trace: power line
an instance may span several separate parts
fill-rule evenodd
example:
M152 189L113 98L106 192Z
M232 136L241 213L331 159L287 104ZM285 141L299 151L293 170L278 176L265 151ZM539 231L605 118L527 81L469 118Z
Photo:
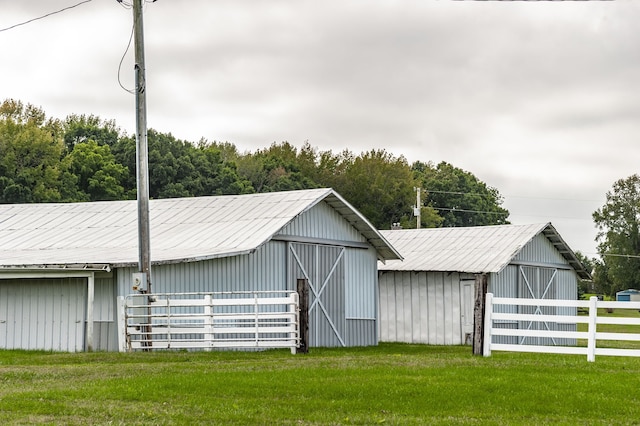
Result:
M548 200L565 201L597 202L599 202L602 200L586 199L575 199L551 197L540 197L526 196L503 194L497 194L501 197L508 198L536 199ZM493 194L486 194L473 192L451 191L437 190L433 190L423 189L423 192L437 194L465 195L468 195L482 197L493 197Z
M513 212L509 211L510 215L510 217L512 216L529 217L545 217L547 218L552 217L557 219L574 220L589 221L593 221L593 219L591 218L578 217L560 216L553 214L537 214L523 213Z
M472 210L453 208L445 208L429 206L425 206L431 208L435 210L439 210L456 212L473 213L491 214L502 215L507 215L506 212L498 212L482 211Z
M130 48L131 44L133 38L135 25L132 25L132 28L128 44L119 63L117 74L118 82L121 88L127 92L134 95L135 91L134 90L128 89L122 84L121 77L120 79L122 65L126 55Z
M65 11L79 6L83 4L90 2L94 0L84 0L78 3L44 15L10 26L5 28L0 29L0 32L8 31L17 27L25 25L35 21L43 19L48 17Z
M640 259L640 255L619 254L611 253L598 253L599 255L604 256L617 257L632 258L636 258Z

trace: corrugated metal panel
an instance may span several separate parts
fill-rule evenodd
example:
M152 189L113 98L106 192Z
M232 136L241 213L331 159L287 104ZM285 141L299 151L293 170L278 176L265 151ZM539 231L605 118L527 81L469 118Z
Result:
M469 227L381 231L391 244L397 248L404 258L404 261L390 261L385 265L380 265L380 270L452 271L475 273L499 272L519 251L522 247L541 231L545 225L512 225Z
M375 247L381 259L399 258L397 253L365 218L331 189L308 190L259 194L154 200L150 200L151 240L151 256L154 263L204 260L218 257L249 253L257 248L297 217L324 202L349 223ZM50 264L108 264L121 266L137 264L137 206L135 200L69 204L48 204L0 205L0 266L13 266Z
M35 349L76 352L84 350L86 307L86 279L75 278L41 280L29 279L0 281L0 349Z
M462 284L461 276L457 273L427 272L382 272L379 277L380 295L380 340L441 345L466 344L466 323L472 316L472 302L464 299L473 295Z
M368 319L375 320L377 316L377 302L376 297L378 277L377 276L377 270L375 267L376 255L374 250L346 249L345 260L347 266L345 270L345 310L347 319ZM367 344L374 344L370 342Z
M357 320L347 319L346 324L346 333L348 346L374 346L378 344L378 340L376 322L375 320Z
M380 231L403 257L403 261L394 260L379 264L379 270L434 271L454 271L472 273L493 273L501 271L510 261L520 255L524 258L536 258L540 261L555 259L555 263L568 263L580 274L586 278L588 275L573 253L550 224L534 224L530 225L505 225L470 227ZM520 252L526 249L526 253Z
M577 299L577 278L574 270L557 269L552 267L517 265L510 265L500 273L491 275L489 289L496 297L537 298L573 300ZM575 331L575 324L537 323L531 324L527 322L521 323L506 321L498 321L497 327L514 329L519 328L545 329ZM539 339L535 341L528 339L524 340L509 336L494 336L494 341L500 343L517 344L521 343L528 344L554 344L554 342L547 339ZM525 250L532 258L524 256L519 260L526 261L542 257L552 264L555 259L553 253L546 256L536 252L543 247L544 243ZM528 307L506 306L496 306L497 312L519 313L533 313L535 308ZM576 315L576 308L546 308L542 308L544 314L571 315ZM556 339L555 344L564 344L568 345L575 344L575 340L567 339Z
M316 205L304 214L297 217L280 231L277 235L300 236L330 240L337 240L361 242L366 242L366 239L361 232L349 223L345 221L344 217L326 203L321 203Z
M116 280L113 272L108 274L96 274L94 281L94 350L101 351L118 351L117 332L117 309L115 304L117 287Z
M159 265L152 268L152 291L157 293L172 292L190 292L276 290L287 290L286 275L286 242L271 241L252 254L187 263ZM119 268L117 276L118 280L118 295L124 295L132 293L131 273L136 272L136 268Z
M346 320L345 313L345 267L344 248L313 244L291 243L290 276L293 283L298 279L307 279L309 286L309 330L310 346L323 347L335 347L349 344L345 339Z
M548 239L542 234L538 234L515 256L513 260L527 262L534 262L552 264L567 264L566 260Z

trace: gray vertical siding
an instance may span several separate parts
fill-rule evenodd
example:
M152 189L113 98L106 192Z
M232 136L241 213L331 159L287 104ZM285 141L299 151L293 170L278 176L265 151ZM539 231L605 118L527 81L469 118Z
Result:
M84 350L86 307L86 278L57 278L55 279L36 279L0 280L0 347L6 349L36 349L74 352Z
M152 267L152 292L157 293L182 292L204 292L286 290L286 265L285 260L286 242L270 241L251 254L221 258L204 261L159 265ZM131 286L131 274L137 270L134 268L120 268L118 272L118 294L123 295L132 293Z
M117 318L116 295L116 271L108 273L96 273L94 283L94 331L93 335L94 343L94 350L99 351L118 351L117 332Z
M375 249L364 250L360 249L347 248L345 255L345 264L349 266L345 269L345 284L346 288L345 303L346 315L347 319L359 319L376 320L377 316L377 302L376 298L377 286L377 261Z
M355 228L345 221L343 217L326 203L322 202L298 217L280 231L279 235L312 237L321 239L366 242L366 238Z
M522 248L522 250L514 257L513 261L534 261L544 263L567 264L567 262L564 258L547 238L542 234L538 234L535 238Z
M359 320L347 319L346 324L346 335L349 346L370 346L377 345L378 340L376 320Z
M344 248L314 244L292 243L290 247L292 252L291 261L291 276L294 281L298 279L307 279L309 286L309 316L310 346L318 346L329 347L346 345L345 290L345 267Z
M473 312L464 312L463 309L472 309L472 304L464 297L473 295L465 290L463 276L459 273L429 272L398 272L382 272L379 277L380 297L380 340L441 345L465 344L468 331L466 325Z

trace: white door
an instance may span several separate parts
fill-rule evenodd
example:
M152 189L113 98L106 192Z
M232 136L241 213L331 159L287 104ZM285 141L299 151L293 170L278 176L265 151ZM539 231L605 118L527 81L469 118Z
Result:
M78 278L62 278L58 279L28 279L0 280L0 349L21 349L75 352L84 350L86 303L86 279Z
M472 344L473 339L474 307L475 300L474 299L474 290L475 280L461 280L462 288L462 335L464 339L464 344Z

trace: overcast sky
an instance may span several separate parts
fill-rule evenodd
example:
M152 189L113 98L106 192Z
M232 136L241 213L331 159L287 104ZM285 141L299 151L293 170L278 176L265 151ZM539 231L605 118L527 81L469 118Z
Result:
M274 142L288 141L298 148L307 140L312 146L337 153L347 148L357 154L376 147L411 161L445 161L470 172L502 193L513 224L551 222L573 249L594 257L596 249L592 212L604 204L606 193L615 181L640 172L640 2L625 0L606 2L489 2L410 0L161 0L146 5L144 17L149 127L193 142L203 139L232 142L243 152L267 147ZM130 135L135 131L134 97L119 86L117 70L131 35L132 11L113 0L97 0L1 33L0 99L13 98L42 107L48 116L64 119L69 114L91 114L113 120ZM76 4L81 0L14 1L0 0L0 29ZM133 45L124 58L119 78L125 87L133 88Z

